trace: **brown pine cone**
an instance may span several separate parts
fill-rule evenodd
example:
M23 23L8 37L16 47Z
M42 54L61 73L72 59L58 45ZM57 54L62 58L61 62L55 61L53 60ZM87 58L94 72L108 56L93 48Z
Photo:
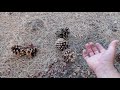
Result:
M70 33L69 28L65 27L67 28L62 28L58 31L55 33L57 38L62 38L67 39L69 34Z
M26 56L29 58L31 58L35 56L37 51L37 49L35 48L27 48L26 50L25 48Z
M21 49L23 49L23 47L18 45L13 45L15 46L11 47L12 52L16 55L18 56L22 56L19 54L21 53Z
M28 56L26 57L31 58L35 56L37 52L37 48L35 48L32 44L26 47L24 47L17 45L13 45L15 46L11 47L12 52L16 55L19 56Z
M74 62L76 58L76 56L75 52L70 49L66 49L63 53L63 57L65 62Z
M68 48L68 43L65 39L61 38L59 38L55 43L56 48L61 51L66 50L64 49Z

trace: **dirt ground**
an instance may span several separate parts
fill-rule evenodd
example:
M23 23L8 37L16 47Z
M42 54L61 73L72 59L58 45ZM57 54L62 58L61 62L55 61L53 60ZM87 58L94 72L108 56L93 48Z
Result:
M84 59L82 57L81 52L83 49L85 44L90 41L97 42L101 43L106 49L108 45L113 39L117 39L120 40L120 12L0 12L0 77L3 78L94 78L96 77L94 73L88 66ZM55 32L61 29L67 27L70 29L70 33L69 40L70 49L75 52L76 57L74 62L65 62L62 57L63 50L62 52L56 50L55 46L56 38ZM37 55L34 58L30 59L23 57L17 58L11 51L11 47L14 45L26 45L31 44L31 43L37 47L38 49ZM120 72L120 66L119 62L115 62L115 66ZM119 53L120 51L120 42L117 49L117 53Z

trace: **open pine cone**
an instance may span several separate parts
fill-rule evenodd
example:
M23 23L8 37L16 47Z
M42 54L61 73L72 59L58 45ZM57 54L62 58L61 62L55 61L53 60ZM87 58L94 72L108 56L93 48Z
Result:
M66 49L63 53L63 57L65 62L74 62L76 58L76 53L70 49Z
M61 51L66 50L64 49L68 48L68 43L65 39L61 38L59 38L55 43L56 48Z
M37 52L37 48L35 48L32 44L26 47L24 47L17 45L13 45L15 46L11 47L12 52L16 55L21 57L22 56L28 56L26 57L31 58L35 56Z
M65 27L67 28L62 28L58 31L55 33L57 38L64 38L64 39L68 38L69 32L70 34L69 28Z

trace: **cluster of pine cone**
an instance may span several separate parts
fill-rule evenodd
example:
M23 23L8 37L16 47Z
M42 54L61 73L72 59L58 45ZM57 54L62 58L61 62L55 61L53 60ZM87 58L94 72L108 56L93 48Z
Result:
M65 27L67 28L63 28L59 30L61 31L58 31L55 33L57 38L58 38L55 44L56 48L61 51L62 51L68 48L68 43L67 39L70 32L69 33L69 28Z
M62 56L64 60L64 62L74 62L76 57L75 51L74 53L71 49L68 49L69 45L68 41L68 37L70 33L69 28L65 27L67 28L63 28L59 30L61 31L58 31L55 33L57 38L58 38L56 42L55 43L56 48L61 51L63 51L63 55Z

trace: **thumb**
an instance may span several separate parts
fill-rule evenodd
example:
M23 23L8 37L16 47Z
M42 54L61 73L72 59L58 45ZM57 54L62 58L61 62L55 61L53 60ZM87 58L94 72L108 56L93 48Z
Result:
M119 41L120 40L113 40L109 45L108 50L115 51L117 44Z

